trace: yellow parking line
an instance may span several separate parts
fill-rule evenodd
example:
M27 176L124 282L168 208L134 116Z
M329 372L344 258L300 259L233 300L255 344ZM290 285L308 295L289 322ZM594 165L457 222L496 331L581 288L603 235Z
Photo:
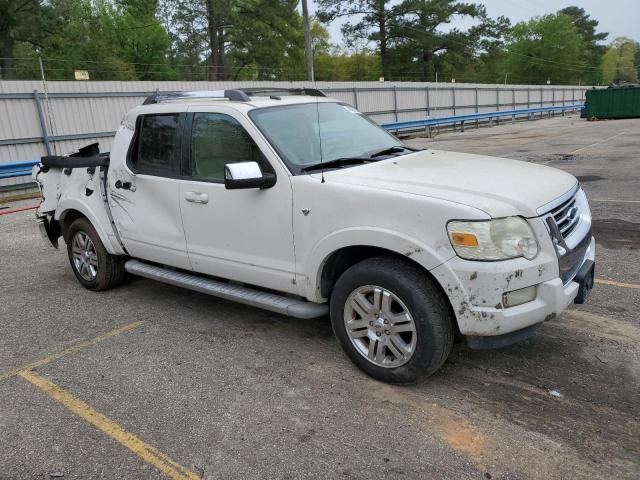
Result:
M640 289L640 284L628 283L614 281L610 280L600 279L595 279L595 283L620 287L627 288L636 289Z
M34 369L50 363L66 355L79 352L100 342L139 327L144 323L141 321L136 321L110 331L94 338L80 342L57 352L25 365L4 373L0 373L0 381L18 375L21 371Z
M156 448L148 444L113 421L100 413L68 392L46 379L29 371L19 371L18 375L37 387L72 412L121 444L137 455L149 464L153 466L172 480L199 480L200 476L177 463Z

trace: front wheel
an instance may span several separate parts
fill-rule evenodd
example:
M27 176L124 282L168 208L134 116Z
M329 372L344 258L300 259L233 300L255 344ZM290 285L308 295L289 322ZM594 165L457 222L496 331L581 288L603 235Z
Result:
M444 363L451 350L454 332L450 310L445 297L431 279L416 266L400 259L382 257L365 260L349 268L337 281L331 296L331 318L333 329L344 351L361 370L378 380L398 384L409 384L430 376Z
M67 248L70 264L77 279L85 288L95 291L105 290L116 286L123 282L125 274L123 257L111 255L106 250L96 230L86 218L78 218L71 224L67 237L68 241Z

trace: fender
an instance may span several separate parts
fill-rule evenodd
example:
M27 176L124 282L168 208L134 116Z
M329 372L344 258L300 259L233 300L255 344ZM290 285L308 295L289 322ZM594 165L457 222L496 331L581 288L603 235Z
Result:
M93 209L86 203L73 198L66 198L61 200L56 209L54 216L55 220L63 220L66 214L71 210L75 210L83 214L91 223L95 229L108 253L114 255L124 255L125 253L115 239L115 234L105 214L103 219L100 219ZM108 224L108 230L103 226ZM100 203L103 208L105 207Z
M311 301L321 302L326 300L321 295L320 291L322 271L326 262L333 253L345 247L356 246L366 246L386 249L411 259L427 270L433 269L455 256L454 252L447 238L443 238L441 242L437 242L433 245L428 245L417 239L394 231L376 227L353 227L336 231L324 237L311 250L306 260L305 274L307 279L306 296Z

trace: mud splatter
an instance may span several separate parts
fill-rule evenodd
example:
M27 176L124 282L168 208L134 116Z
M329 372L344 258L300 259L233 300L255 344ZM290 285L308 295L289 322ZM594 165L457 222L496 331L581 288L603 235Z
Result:
M454 449L464 452L477 462L481 459L485 451L486 445L486 440L485 436L463 421L459 421L451 420L444 425L442 435L444 440Z

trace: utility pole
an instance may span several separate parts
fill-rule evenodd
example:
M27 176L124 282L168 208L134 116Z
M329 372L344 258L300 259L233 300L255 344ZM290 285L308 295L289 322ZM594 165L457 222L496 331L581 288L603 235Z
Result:
M305 51L306 55L307 77L309 81L314 82L314 73L313 56L311 36L308 9L307 0L302 0L302 6L304 29Z

